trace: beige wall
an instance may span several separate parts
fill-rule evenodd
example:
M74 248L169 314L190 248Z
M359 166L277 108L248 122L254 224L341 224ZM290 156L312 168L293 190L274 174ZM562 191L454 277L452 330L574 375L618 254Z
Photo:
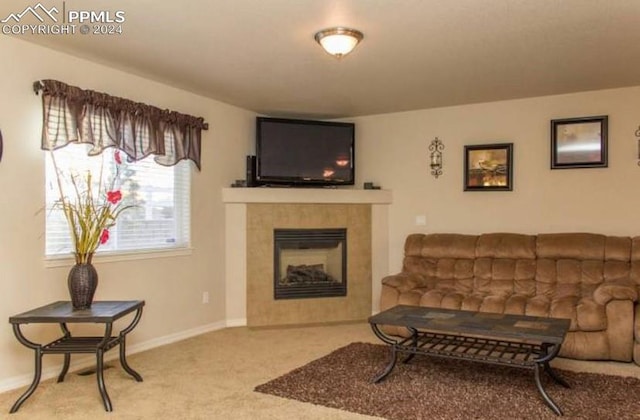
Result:
M209 123L210 130L203 132L202 172L193 171L192 204L192 251L191 255L96 264L100 277L96 299L145 299L147 304L141 323L131 336L130 346L134 349L137 343L160 343L168 337L224 325L225 318L224 265L224 211L220 191L234 179L244 177L244 157L253 146L255 114L190 93L8 37L1 36L0 47L3 64L0 68L0 126L4 139L4 154L0 167L0 321L5 324L0 330L0 389L19 384L32 375L33 353L17 343L7 322L9 316L52 301L68 299L66 279L69 267L49 268L45 266L44 253L44 154L39 148L41 124L41 98L32 92L32 81L49 78L202 117ZM35 339L52 337L56 328L29 326L28 335ZM47 356L45 367L60 363L59 358ZM210 304L202 304L202 291L210 292Z
M396 272L400 270L404 240L410 232L448 232L477 233L497 231L524 232L588 231L616 235L639 235L640 181L635 132L640 124L640 87L629 88L461 106L355 118L356 126L358 183L373 181L392 191L394 199L389 209L390 272ZM550 119L579 116L609 115L609 168L594 169L550 170ZM497 143L514 142L514 192L463 192L463 145ZM444 174L437 179L430 175L428 164L428 144L437 135L444 143ZM414 218L425 214L426 226L416 226Z

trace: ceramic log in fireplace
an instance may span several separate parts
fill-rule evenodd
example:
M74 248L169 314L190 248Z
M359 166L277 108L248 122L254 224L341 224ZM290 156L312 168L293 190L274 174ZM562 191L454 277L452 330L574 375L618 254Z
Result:
M312 298L346 296L347 286L346 229L274 229L274 299Z

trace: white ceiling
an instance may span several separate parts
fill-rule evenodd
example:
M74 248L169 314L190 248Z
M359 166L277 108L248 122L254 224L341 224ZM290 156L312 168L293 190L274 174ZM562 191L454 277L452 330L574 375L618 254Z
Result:
M124 10L123 35L30 36L28 40L263 114L321 118L344 117L636 85L640 85L640 0L186 0L181 2L158 0L65 0L65 10ZM313 39L315 31L333 26L350 26L364 32L364 39L350 55L338 61L325 53ZM13 0L0 4L0 19L38 1ZM62 1L45 3L62 8Z

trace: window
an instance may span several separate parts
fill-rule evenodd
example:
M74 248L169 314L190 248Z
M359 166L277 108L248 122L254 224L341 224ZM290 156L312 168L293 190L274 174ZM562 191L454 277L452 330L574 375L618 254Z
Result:
M110 228L109 241L98 248L98 254L119 252L184 248L188 247L190 242L190 165L188 161L184 160L173 166L161 166L154 161L153 155L142 160L127 163L121 173L120 179L123 183L122 190L125 202L136 206L126 210L119 216L116 225ZM61 210L54 205L60 196L57 180L50 153L46 153L46 257L67 256L72 252L72 245L66 220ZM53 152L59 169L67 173L85 174L88 169L93 174L98 174L101 167L109 179L109 173L115 173L114 149L110 148L95 156L87 156L89 145L72 143ZM70 182L62 188L68 195L73 187Z

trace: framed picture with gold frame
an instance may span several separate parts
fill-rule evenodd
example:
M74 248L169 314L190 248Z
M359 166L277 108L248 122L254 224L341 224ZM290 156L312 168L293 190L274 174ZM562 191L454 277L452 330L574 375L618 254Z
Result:
M473 145L468 145L464 147L464 191L513 191L513 143L501 143L499 144Z
M587 168L608 167L608 116L587 117L551 120L551 169Z

